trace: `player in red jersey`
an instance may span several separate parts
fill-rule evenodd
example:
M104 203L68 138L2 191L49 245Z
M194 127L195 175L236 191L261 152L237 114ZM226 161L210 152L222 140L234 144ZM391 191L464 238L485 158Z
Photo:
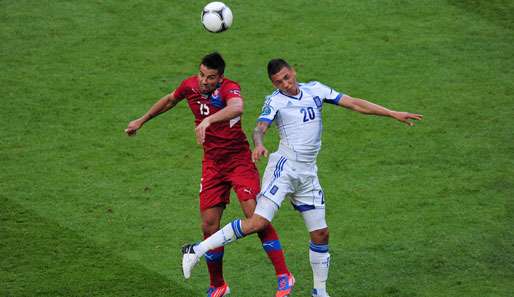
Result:
M145 115L129 123L125 131L130 136L134 135L147 121L169 110L185 98L195 117L196 133L197 142L203 145L204 153L202 164L202 175L200 189L200 210L202 222L202 230L205 238L219 230L222 213L229 202L230 189L234 188L245 216L249 217L253 214L256 204L256 196L260 190L259 174L252 160L249 145L241 126L241 116L243 112L243 99L240 93L240 86L235 82L224 77L225 62L219 53L212 53L204 57L199 66L199 73L184 80L178 88L155 103ZM282 249L277 234L271 225L259 234L263 247L274 266L278 279L278 287L276 296L287 296L291 290L291 286L286 285L293 279L286 266ZM210 276L210 286L207 296L224 296L229 294L230 290L224 280L222 271L223 247L207 252L206 259Z

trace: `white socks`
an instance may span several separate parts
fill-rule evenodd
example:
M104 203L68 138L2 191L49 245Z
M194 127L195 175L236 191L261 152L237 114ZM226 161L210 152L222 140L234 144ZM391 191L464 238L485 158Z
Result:
M244 236L241 225L241 220L237 219L226 225L221 229L197 245L194 246L194 250L196 254L200 257L204 255L208 251L228 244Z
M309 257L313 273L313 287L319 292L326 292L326 284L328 277L329 268L330 262L330 256L329 252L328 245L316 244L311 242L309 249Z

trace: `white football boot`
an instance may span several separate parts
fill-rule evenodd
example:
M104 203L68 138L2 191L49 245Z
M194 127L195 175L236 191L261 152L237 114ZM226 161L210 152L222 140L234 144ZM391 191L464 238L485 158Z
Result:
M183 258L182 263L182 268L185 279L189 279L191 275L191 271L196 264L198 263L200 258L197 255L194 250L194 244L187 244L182 247Z

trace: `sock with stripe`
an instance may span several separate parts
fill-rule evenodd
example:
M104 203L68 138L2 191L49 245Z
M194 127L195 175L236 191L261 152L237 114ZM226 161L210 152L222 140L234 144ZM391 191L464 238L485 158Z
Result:
M204 256L207 264L210 278L210 285L216 287L221 287L225 282L223 276L223 265L224 247L220 247L215 249L207 251Z
M326 284L328 277L330 262L330 256L329 251L328 244L316 244L310 241L309 253L309 257L313 273L313 287L320 292L326 292Z
M225 226L197 245L194 246L194 250L196 254L200 257L204 255L207 251L215 249L226 245L236 240L245 236L242 230L241 223L241 219L236 219Z
M262 231L258 233L260 239L263 247L273 265L275 269L276 275L279 275L289 273L285 260L284 254L277 234L275 230L270 223L267 228Z

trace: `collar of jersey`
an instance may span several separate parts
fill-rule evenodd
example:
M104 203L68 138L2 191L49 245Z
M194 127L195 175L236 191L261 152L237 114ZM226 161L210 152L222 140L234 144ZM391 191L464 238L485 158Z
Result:
M287 97L297 100L301 100L301 99L303 96L303 92L300 88L300 92L299 97L295 97L295 96L288 95L284 93L280 90L279 91L281 94Z

